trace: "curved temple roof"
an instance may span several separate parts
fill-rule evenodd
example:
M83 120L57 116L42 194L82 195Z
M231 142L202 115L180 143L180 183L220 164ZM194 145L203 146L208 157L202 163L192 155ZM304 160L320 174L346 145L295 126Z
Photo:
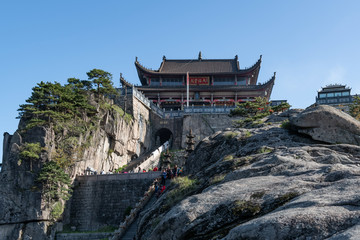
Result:
M162 73L185 73L189 72L190 73L235 73L239 71L239 67L237 59L225 59L203 60L167 60L165 59L162 63L158 71Z
M175 75L186 75L187 71L189 74L206 75L220 75L224 74L229 75L240 74L245 76L248 75L252 75L256 76L256 80L260 69L262 54L258 61L254 65L249 68L240 69L237 55L232 59L202 59L200 52L198 59L187 59L183 60L175 59L168 59L164 56L161 64L159 70L152 70L145 67L140 64L136 56L135 64L140 80L143 85L148 85L143 75L147 76L156 75L164 76Z
M261 55L258 61L250 68L240 69L237 55L232 59L204 59L200 58L198 59L168 59L164 56L161 64L159 70L152 70L145 67L140 64L137 57L135 63L136 67L139 67L146 71L154 73L169 73L186 74L187 72L192 73L235 73L240 72L254 68L260 66L262 56Z

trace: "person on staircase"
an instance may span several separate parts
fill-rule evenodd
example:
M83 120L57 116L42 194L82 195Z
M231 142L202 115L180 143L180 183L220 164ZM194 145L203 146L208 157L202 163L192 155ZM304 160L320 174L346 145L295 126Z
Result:
M166 170L163 170L162 174L161 175L161 185L165 185L166 183L167 174Z

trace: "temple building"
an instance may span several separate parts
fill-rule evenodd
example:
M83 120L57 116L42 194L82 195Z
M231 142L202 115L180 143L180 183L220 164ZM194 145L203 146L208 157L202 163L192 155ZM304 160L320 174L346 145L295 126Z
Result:
M345 86L347 85L336 84L332 84L324 87L322 87L322 89L318 91L318 94L316 98L316 104L322 105L323 104L330 105L341 110L348 111L349 109L348 105L352 103L353 101L353 97L351 94L351 88L347 87Z
M141 86L136 86L137 90L141 91L147 98L160 107L166 110L183 110L187 105L187 82L189 82L189 106L219 107L230 106L234 106L236 102L253 101L257 96L266 97L269 101L275 79L275 73L268 81L263 84L258 83L258 78L261 62L261 55L257 62L252 66L248 68L240 68L237 55L231 59L203 59L200 51L198 59L168 59L164 56L158 70L152 70L141 65L136 57L135 64L141 84Z

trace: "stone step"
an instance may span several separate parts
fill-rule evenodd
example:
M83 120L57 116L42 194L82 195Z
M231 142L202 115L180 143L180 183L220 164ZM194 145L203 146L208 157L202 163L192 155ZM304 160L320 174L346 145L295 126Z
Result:
M56 236L56 240L97 240L110 239L113 235L113 233L109 233L109 232L104 233L98 232L100 233L57 233Z
M137 217L134 221L127 229L125 233L121 239L124 240L133 240L134 236L135 237L137 230L139 219L140 214L139 213ZM147 211L152 205L156 202L157 198L154 194L149 201L144 207L142 211L141 212ZM169 181L166 185L168 187L169 185Z

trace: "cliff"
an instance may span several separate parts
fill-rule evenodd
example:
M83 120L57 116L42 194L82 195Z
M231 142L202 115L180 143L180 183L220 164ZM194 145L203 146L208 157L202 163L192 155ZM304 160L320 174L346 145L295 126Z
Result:
M307 111L295 110L265 118L256 126L220 131L202 140L186 162L187 176L173 180L169 189L149 210L142 214L137 233L138 239L349 239L355 239L359 236L360 212L359 198L357 192L360 181L360 147L356 144L360 123L335 109L321 106ZM326 129L330 129L331 139L326 133ZM341 139L341 144L333 144L337 139ZM310 126L317 130L311 132Z
M68 157L66 164L66 172L72 180L77 174L82 175L88 166L98 171L112 171L128 163L134 157L151 148L149 120L149 114L147 109L141 107L137 108L137 114L132 117L116 108L108 101L105 108L97 107L98 111L92 119L97 119L82 130L78 136L71 136L72 129L62 125L61 135L56 125L34 127L27 131L23 130L26 123L22 120L19 125L19 130L12 135L4 134L4 153L2 171L0 175L0 239L48 239L53 237L56 227L54 216L55 209L61 216L65 202L60 200L60 209L56 209L59 205L49 204L42 190L42 186L37 180L45 163L55 160L61 164L64 156ZM21 154L25 146L30 143L40 143L41 151L37 160L22 159ZM77 125L70 120L69 126ZM67 147L63 148L66 142Z

